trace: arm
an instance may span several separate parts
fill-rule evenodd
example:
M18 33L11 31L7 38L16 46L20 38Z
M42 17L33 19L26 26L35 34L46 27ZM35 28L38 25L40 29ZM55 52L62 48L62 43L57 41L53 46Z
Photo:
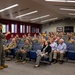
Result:
M4 39L5 37L5 35L1 33L0 34L0 38Z
M10 35L10 32L7 32L4 36L4 34L0 32L0 38L4 39L9 33Z

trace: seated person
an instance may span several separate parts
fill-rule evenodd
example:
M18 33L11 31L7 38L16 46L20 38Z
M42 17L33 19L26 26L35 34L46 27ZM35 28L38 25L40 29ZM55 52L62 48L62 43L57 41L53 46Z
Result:
M63 62L64 53L65 53L67 48L66 44L65 44L63 39L60 39L59 42L59 46L58 44L57 50L54 51L54 57L53 55L54 63L53 61L54 65L57 61L57 54L60 54L60 64L64 63Z
M30 44L32 44L32 38L30 34L30 32L27 37L25 38L29 40Z
M14 36L12 33L11 36L9 40L11 40L15 37Z
M26 38L24 34L21 39L22 42L25 42L26 40Z
M18 47L17 46L17 44L15 38L13 38L11 42L5 46L4 45L5 54L6 52L6 57L8 57L9 53L12 53L14 48ZM10 58L7 59L10 60Z
M57 51L57 43L55 42L55 38L53 38L52 37L50 46L52 47L51 56L51 62L53 58L53 54L56 49Z
M67 43L75 43L75 40L70 37L69 36L66 40Z
M15 36L15 37L17 44L19 44L21 40L18 34Z
M7 39L5 38L1 40L4 42L7 43Z
M36 63L34 67L39 67L41 59L44 57L44 58L48 57L48 56L51 51L51 49L50 42L46 41L45 44L41 50L37 50L36 55L37 53L37 56Z
M35 33L33 38L32 39L33 44L34 43L38 42L38 39L36 34Z
M26 40L25 44L21 49L16 52L16 62L15 60L16 63L19 62L20 55L22 58L22 63L24 64L26 61L26 55L30 50L32 46L31 45L29 42L29 40Z

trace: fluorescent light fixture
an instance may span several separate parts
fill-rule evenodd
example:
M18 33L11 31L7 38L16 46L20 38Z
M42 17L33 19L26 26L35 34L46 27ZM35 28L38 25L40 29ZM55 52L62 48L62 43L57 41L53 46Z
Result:
M60 8L60 10L72 11L75 11L75 9L71 9L65 8Z
M68 1L66 2L74 3L75 1Z
M69 15L75 15L75 13L69 13Z
M66 0L46 0L44 1L56 2L71 2L69 3L73 2L71 3L75 2L74 0L68 0L70 1Z
M46 0L44 1L56 2L66 2L66 0Z
M38 13L37 9L36 11L34 11L21 15L15 17L18 18L25 16L36 13L37 11Z
M36 20L47 17L51 16L50 15L46 15L44 16L39 17L31 19L30 18L31 21Z
M42 21L40 22L42 23L55 20L59 18L57 17L55 18L54 18Z
M0 10L0 12L2 12L15 7L19 5L17 4L15 4L13 5Z

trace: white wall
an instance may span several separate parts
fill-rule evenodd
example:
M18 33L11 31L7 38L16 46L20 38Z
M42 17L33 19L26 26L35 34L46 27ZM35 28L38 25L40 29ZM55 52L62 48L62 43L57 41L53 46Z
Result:
M44 31L51 32L56 32L56 28L59 27L63 27L63 32L64 30L64 26L74 26L74 33L75 31L75 20L69 19L68 21L67 19L65 20L59 21L49 24L42 25L42 33L46 32Z

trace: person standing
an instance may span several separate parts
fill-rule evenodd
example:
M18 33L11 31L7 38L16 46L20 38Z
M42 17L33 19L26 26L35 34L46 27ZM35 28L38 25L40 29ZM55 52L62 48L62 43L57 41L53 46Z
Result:
M4 36L6 36L11 33L8 31L5 35L1 32L2 30L2 24L0 24L0 70L9 66L5 65L5 59L4 61L5 57L4 50L3 51L3 46L2 39L6 37Z

